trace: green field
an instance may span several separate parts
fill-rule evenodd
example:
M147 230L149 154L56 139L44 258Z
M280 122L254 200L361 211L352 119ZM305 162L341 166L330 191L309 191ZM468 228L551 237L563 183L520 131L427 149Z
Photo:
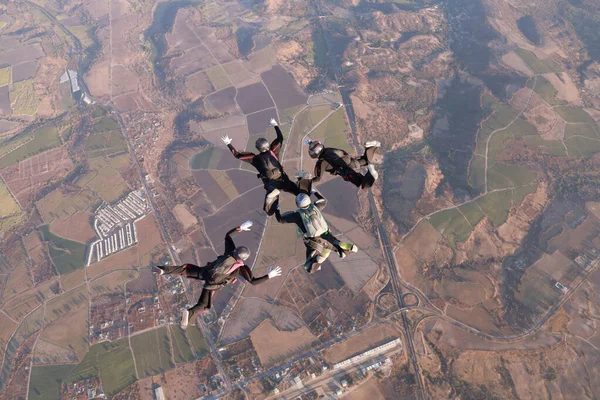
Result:
M21 211L19 206L12 196L8 188L1 177L0 180L0 219L9 216L19 213Z
M77 179L76 184L80 186L84 186L92 190L106 202L112 202L117 200L130 190L127 184L118 170L129 163L129 153L120 155L111 157L98 157L89 160L89 167L90 171Z
M483 156L475 155L471 161L469 169L469 182L471 186L479 191L485 191L485 159Z
M62 316L82 305L88 305L88 288L82 285L81 287L60 295L48 301L46 307L45 323L48 325Z
M483 122L477 136L475 152L481 155L486 155L486 144L488 139L492 133L506 127L518 116L518 112L511 107L510 105L498 102L494 98L487 94L482 97L482 106L490 111L493 111L489 118Z
M551 106L562 104L566 104L566 102L556 99L557 91L551 83L543 76L538 76L535 84L534 91L545 101Z
M105 133L96 133L89 136L86 143L86 154L88 158L93 158L103 156L108 156L113 154L122 152L127 150L127 143L119 131L113 131Z
M48 242L48 247L50 256L53 262L60 274L67 274L85 266L86 246L77 242L60 237L50 232L49 225L43 225L39 227L39 229L43 236L44 240Z
M527 136L523 137L523 139L527 145L527 146L537 148L535 147L540 147L545 151L550 154L558 157L562 157L566 156L566 149L562 141L556 140L545 140L541 137L536 135L537 136Z
M166 327L162 327L131 337L131 345L135 358L138 374L142 378L164 373L174 367L171 357L170 343L168 333Z
M565 127L565 140L576 136L580 136L598 140L600 140L600 136L597 131L592 125L579 123L577 124L567 123Z
M582 109L577 107L567 106L557 106L552 109L567 122L576 123L585 123L589 124L596 125L595 120L586 112Z
M209 347L200 329L197 326L191 325L187 328L187 332L190 339L193 347L198 358L200 358L209 352Z
M17 115L26 115L33 116L36 112L39 104L39 100L35 91L32 79L15 83L13 86L13 91L10 92L10 99L13 113Z
M90 32L88 28L84 26L70 26L72 27L68 27L68 30L79 39L83 47L88 47L93 44L93 40L92 40Z
M11 74L11 67L9 66L4 68L0 69L0 87L8 85L12 83Z
M94 122L93 128L93 132L96 133L106 132L116 130L121 131L120 126L116 120L112 116L108 116L98 120Z
M60 389L62 381L74 367L74 365L54 365L50 366L33 366L31 372L29 388L29 400L35 399L44 400L60 400Z
M483 211L498 228L502 224L506 221L510 209L512 205L512 190L503 190L505 191L493 192L488 194L476 200Z
M61 143L57 127L53 123L34 130L31 135L32 139L16 148L9 153L0 158L0 169L13 165L34 155L61 145ZM10 142L6 144L10 146Z
M513 204L516 206L520 205L523 201L526 195L533 193L537 190L537 184L531 184L529 185L520 187L513 190Z
M194 354L185 332L179 325L172 325L169 327L171 336L174 353L174 358L176 363L184 363L189 362L194 360L195 358Z
M207 70L205 72L209 79L215 90L220 90L225 88L231 86L231 82L221 66L217 66Z
M496 163L490 168L488 168L488 184L489 190L512 188L529 184L533 182L537 178L537 174L522 166L500 163Z
M474 227L485 217L485 215L479 206L476 202L473 201L462 205L457 209L463 214L470 224Z
M214 162L212 163L213 165L218 164L220 157L220 153L216 147L211 147L202 151L194 156L190 162L190 169L197 170L208 169L211 164L211 160L216 159L216 163ZM213 156L217 155L217 157Z
M523 118L520 117L515 119L513 123L509 125L506 129L496 132L489 141L488 146L488 159L489 165L493 163L503 150L505 146L505 142L511 139L520 139L529 136L539 136L535 127Z
M587 138L583 137L573 137L564 141L564 142L567 147L570 157L590 157L600 152L600 141Z
M431 216L429 221L435 229L447 238L452 248L456 248L456 243L466 241L471 233L472 229L466 218L457 209L453 208L453 209L442 211Z
M514 51L528 66L535 74L552 73L559 73L563 71L560 65L551 59L539 59L533 52L519 48Z
M95 376L100 376L105 393L111 396L119 392L137 380L132 355L126 338L115 342L104 342L92 346L82 361L69 375L65 381L68 383L72 383Z

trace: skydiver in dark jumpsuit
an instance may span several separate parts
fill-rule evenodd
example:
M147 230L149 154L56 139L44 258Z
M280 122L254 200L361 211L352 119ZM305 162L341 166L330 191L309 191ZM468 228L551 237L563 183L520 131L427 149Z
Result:
M351 243L339 241L329 230L329 227L322 214L321 210L326 206L327 202L321 194L313 190L311 194L301 193L297 195L296 199L297 211L293 212L280 213L279 205L277 200L275 206L275 215L279 223L294 223L300 229L304 236L303 240L306 247L306 256L305 267L309 273L320 270L321 266L328 258L332 250L336 251L341 258L344 258L348 252L358 252L357 246ZM317 199L313 204L310 195L314 194Z
M345 180L351 182L358 187L364 189L370 188L378 178L378 174L373 163L377 150L381 144L377 141L370 141L365 143L365 151L362 157L352 157L345 151L341 149L331 148L325 147L320 141L315 141L307 140L306 142L309 146L309 153L310 157L318 160L315 166L313 182L319 182L323 171L327 171L334 175L340 175ZM363 175L360 171L361 168L367 166L368 172Z
M254 166L258 172L258 176L263 182L266 194L263 208L268 215L273 215L274 211L273 205L281 190L296 195L299 193L297 185L290 180L279 161L279 156L284 137L274 118L269 121L275 129L277 136L275 140L269 144L268 140L264 138L260 138L256 141L255 146L260 154L255 154L251 152L240 152L231 144L232 140L227 135L221 138L235 157Z
M212 298L216 291L224 287L229 283L234 283L239 276L253 285L257 285L270 279L281 275L281 267L271 268L268 274L258 277L254 277L250 268L245 264L245 260L250 256L250 252L247 247L243 246L236 247L231 236L232 234L243 231L249 231L252 225L252 221L246 221L241 226L234 228L227 232L225 239L225 250L223 255L219 256L216 260L201 267L191 264L159 266L156 267L160 275L175 274L181 275L191 279L204 280L204 285L200 297L196 305L184 311L182 322L182 326L186 327L191 319L197 312L201 313L210 309L212 305Z

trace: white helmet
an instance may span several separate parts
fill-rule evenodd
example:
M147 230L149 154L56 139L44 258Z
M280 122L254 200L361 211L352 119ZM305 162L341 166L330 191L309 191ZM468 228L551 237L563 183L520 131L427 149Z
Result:
M308 195L304 193L301 193L296 196L296 204L298 208L304 209L308 208L311 204L312 202L309 195Z

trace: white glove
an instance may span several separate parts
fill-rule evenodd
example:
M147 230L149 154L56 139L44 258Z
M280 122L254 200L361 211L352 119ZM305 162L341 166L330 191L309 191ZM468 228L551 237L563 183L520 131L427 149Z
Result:
M226 145L227 145L231 144L232 140L232 139L228 137L230 136L224 135L226 136L222 136L221 139L225 144Z
M250 231L251 226L252 228L253 222L249 220L240 225L240 230L245 231Z
M282 271L280 266L274 267L276 268L271 267L268 274L269 279L280 276L281 276Z
M278 125L277 121L273 118L272 118L269 120L269 124L274 127Z
M318 192L317 191L316 189L311 189L310 195L312 196L313 195Z
M310 138L306 138L303 142L306 146L307 145L311 144L312 140Z

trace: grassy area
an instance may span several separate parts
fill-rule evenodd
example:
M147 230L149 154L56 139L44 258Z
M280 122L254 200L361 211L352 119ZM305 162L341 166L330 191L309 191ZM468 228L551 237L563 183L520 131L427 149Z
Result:
M588 124L577 124L567 123L565 127L565 139L568 139L572 137L579 136L600 140L600 136L596 130L592 125Z
M537 174L522 166L500 163L496 163L490 168L488 168L488 186L489 190L502 189L530 184L537 178Z
M577 107L567 106L556 106L553 110L559 115L567 122L576 123L585 123L589 124L596 125L595 120L586 112L582 109Z
M193 325L190 325L187 330L188 335L191 341L191 343L198 357L199 358L203 356L209 352L209 347L202 333L198 327Z
M83 286L66 293L58 296L48 301L46 305L46 311L45 320L46 324L49 324L66 314L82 305L88 305L88 296L87 287Z
M471 233L472 229L468 221L456 208L439 212L430 217L430 222L435 229L446 237L450 243L451 247L455 248L457 243L466 241Z
M562 157L566 156L566 150L564 146L562 141L556 140L545 140L541 137L536 135L537 136L529 136L523 137L523 139L527 145L527 146L535 148L539 147L550 154L558 157Z
M89 159L102 156L107 156L118 153L123 152L127 150L127 143L119 131L113 131L105 133L97 133L89 136L86 143L86 154Z
M485 158L482 156L474 155L469 168L469 182L471 186L479 191L485 191Z
M224 71L220 66L219 66L206 70L205 72L209 79L215 90L220 90L225 88L231 86L231 83L228 77Z
M298 106L289 108L279 111L280 123L280 124L289 123L293 120L294 116L300 112L305 106L306 105L302 105Z
M92 346L82 361L69 375L65 381L68 383L72 383L95 376L100 376L103 384L104 391L110 396L114 395L137 380L135 370L132 354L126 338L115 342L105 342Z
M488 139L493 132L506 127L518 116L517 111L513 109L510 105L498 102L494 98L487 94L482 97L482 106L494 112L483 122L477 136L475 152L481 155L486 155L486 144Z
M311 138L317 139L328 138L343 134L344 134L348 126L345 119L345 115L344 110L340 109L332 114L311 133ZM315 110L311 112L311 119L315 125L325 117L331 110L318 110L325 115L316 115L317 111Z
M92 39L91 34L88 28L84 26L70 26L72 27L68 27L68 30L76 36L84 47L88 47L93 44L93 40Z
M13 215L21 211L19 206L17 202L15 201L10 193L8 188L0 177L0 218L2 218Z
M352 152L353 150L352 146L351 146L348 141L348 137L344 134L339 135L329 136L328 136L325 141L325 146L330 147L332 147L342 149L348 152Z
M57 127L53 123L39 128L32 133L32 139L16 148L9 153L0 158L0 169L13 165L34 155L61 145L61 143Z
M567 147L569 155L572 157L590 157L600 152L600 141L591 139L584 137L572 137L564 142Z
M65 220L74 214L78 211L84 211L96 208L102 202L91 190L83 190L74 194L64 194L58 189L48 194L36 203L36 207L41 215L44 222L49 223L56 218Z
M10 95L11 106L14 114L19 115L26 115L33 116L37 111L39 100L35 92L33 79L23 81L13 84L13 90Z
M459 211L463 214L470 224L474 227L485 217L485 215L477 203L473 201L465 204L459 207Z
M219 152L216 152L217 148L215 147L211 147L195 155L190 162L190 168L194 170L208 169L214 154Z
M129 154L120 155L108 158L103 157L99 157L89 160L89 164L90 172L82 176L77 180L76 184L80 186L84 186L92 190L107 202L112 202L117 200L130 190L127 184L121 175L119 169L129 163Z
M77 242L62 238L50 232L49 225L44 225L39 227L39 229L43 236L44 240L48 242L49 246L48 247L50 256L55 266L61 274L67 274L85 266L86 246Z
M106 132L116 130L121 131L120 126L114 118L110 116L106 116L106 117L99 119L94 122L93 128L93 132L96 133Z
M34 366L31 371L29 387L29 394L28 399L33 400L37 399L42 400L60 400L60 389L62 381L74 367L74 365L54 365L50 366Z
M505 190L503 191L489 193L485 196L476 200L483 211L497 227L503 224L506 220L510 209L512 205L512 190Z
M557 100L557 91L550 81L548 81L544 76L538 76L535 84L534 91L536 93L545 101L551 106L562 104L567 104L563 101Z
M4 218L0 219L0 233L8 232L13 230L18 227L22 224L26 216L24 213L19 213L19 214Z
M171 357L170 341L166 327L162 327L131 337L131 345L135 358L138 374L142 378L164 373L174 367Z
M516 206L520 205L528 194L534 193L537 189L537 184L531 184L529 185L520 187L513 190L513 204Z
M195 357L185 332L179 325L172 325L169 327L170 331L174 353L174 358L176 363L184 363L192 361L196 358Z
M4 68L0 69L0 87L8 85L12 82L11 77L11 67L9 66Z
M559 73L563 71L560 65L551 59L539 59L533 52L519 48L514 51L528 66L535 74L552 73Z
M4 21L0 21L0 30L4 28L8 23L9 22Z
M539 136L535 127L526 120L520 117L519 117L511 124L506 129L496 132L490 140L488 144L488 166L493 163L505 148L505 142L511 139L518 139L529 136Z

